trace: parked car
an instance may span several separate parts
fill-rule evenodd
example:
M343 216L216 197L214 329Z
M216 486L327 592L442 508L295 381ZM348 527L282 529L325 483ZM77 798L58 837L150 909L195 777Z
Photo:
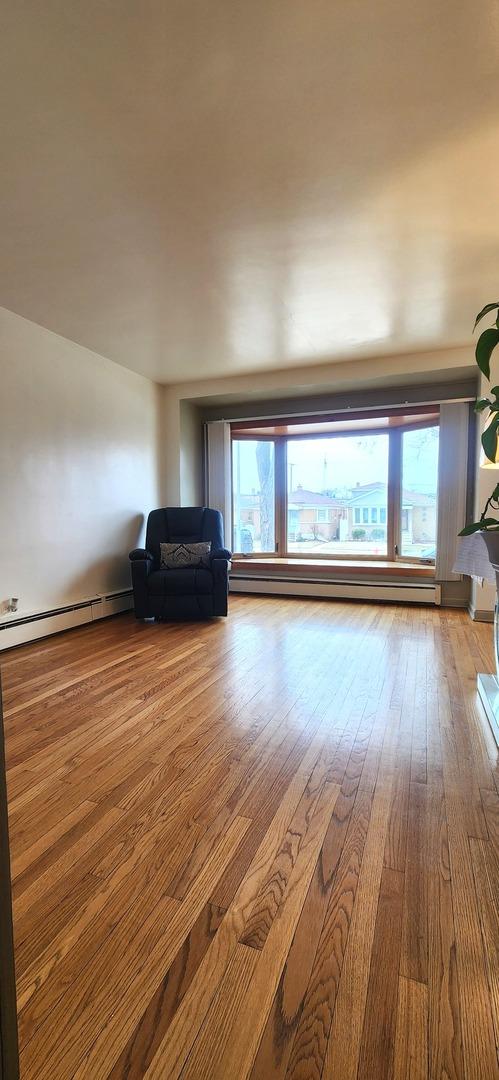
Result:
M251 554L254 549L253 534L250 526L246 524L240 527L240 536L241 552L244 554Z

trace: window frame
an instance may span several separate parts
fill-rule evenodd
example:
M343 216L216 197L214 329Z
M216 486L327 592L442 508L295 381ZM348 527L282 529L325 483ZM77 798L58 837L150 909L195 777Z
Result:
M231 546L234 547L235 507L234 464L233 446L234 442L241 441L261 442L265 441L274 443L274 536L275 546L273 552L263 552L255 549L250 553L232 551L235 558L274 558L280 554L279 548L278 515L277 470L277 462L278 450L277 446L278 436L270 435L257 436L250 434L239 433L231 435L230 474L231 490L231 506L232 528Z
M349 437L350 433L346 429L336 432L319 432L315 434L258 434L246 432L237 423L231 431L231 446L236 441L270 441L274 443L274 507L275 549L271 552L254 551L250 553L234 552L232 557L257 560L282 558L300 561L307 560L330 562L360 561L384 563L389 562L400 562L432 567L435 563L435 559L401 555L402 437L404 432L441 426L439 413L435 413L434 420L416 421L390 427L373 426L356 432L363 436L387 435L388 439L388 467L386 521L382 523L386 528L386 554L377 555L366 553L327 553L315 552L311 555L287 550L288 489L287 480L288 447L291 443L314 438L332 439ZM233 531L235 522L234 505L233 456L231 448L231 496ZM386 509L378 507L378 524L382 524L379 510ZM320 416L316 421L320 425Z
M399 436L398 440L399 470L398 503L398 529L395 535L395 561L411 564L436 566L436 554L434 559L417 557L417 556L404 555L401 550L402 546L401 538L402 530L402 494L403 472L403 454L402 450L403 434L410 431L419 430L424 430L430 427L440 427L440 417L438 416L434 423L413 423L401 426L398 430ZM438 531L438 502L439 498L438 485L438 474L437 476L436 511L436 534ZM435 550L437 553L437 534L435 537Z

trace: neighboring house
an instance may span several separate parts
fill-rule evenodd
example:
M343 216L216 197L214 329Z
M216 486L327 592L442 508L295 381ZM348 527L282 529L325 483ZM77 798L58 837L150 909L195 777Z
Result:
M256 491L248 494L241 494L238 498L237 508L238 508L239 519L241 526L250 526L252 534L255 538L260 536L260 495Z
M296 489L288 495L288 540L294 542L313 539L350 541L354 540L381 541L386 539L387 527L387 487L382 481L358 486L341 496L333 493L315 492L298 485ZM414 544L434 543L436 533L436 499L434 495L405 490L402 494L402 538ZM260 536L260 498L257 492L239 495L238 510L240 525L249 527L257 549Z
M437 533L437 523L436 519L437 507L436 495L426 494L404 490L402 494L402 534L407 536L412 543L434 543Z
M314 539L334 540L340 538L340 519L344 520L346 530L347 522L347 500L312 491L298 485L297 489L288 495L288 537L290 541ZM237 509L240 526L250 528L257 548L260 535L260 498L257 492L239 495Z
M365 539L384 539L386 535L387 493L386 484L379 482L358 486L353 490L349 502L349 522L348 537L352 538L353 530L365 530ZM436 496L404 489L402 493L401 521L403 538L409 539L411 543L433 543L436 535Z
M312 538L316 539L332 540L340 538L340 521L347 518L347 503L345 499L341 499L323 493L313 492L298 485L296 489L288 495L288 539L292 541Z
M348 528L347 539L359 538L361 531L366 535L361 538L368 540L382 540L386 539L387 519L387 489L386 484L379 482L362 485L358 484L352 491L348 501Z

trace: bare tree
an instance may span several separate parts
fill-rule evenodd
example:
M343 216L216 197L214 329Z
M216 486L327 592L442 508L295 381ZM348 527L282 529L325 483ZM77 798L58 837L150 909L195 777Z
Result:
M411 448L416 460L419 460L422 452L438 442L439 432L438 428L436 426L412 432L411 443Z
M261 551L274 550L274 478L273 455L273 443L267 440L257 441L256 452L257 466L260 485Z

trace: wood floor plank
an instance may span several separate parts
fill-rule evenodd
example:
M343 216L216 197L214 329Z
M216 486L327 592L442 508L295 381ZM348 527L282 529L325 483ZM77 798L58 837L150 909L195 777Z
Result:
M258 968L261 961L258 951L238 942L230 959L201 1032L181 1073L184 1080L218 1080L219 1077L236 1075L242 1079L247 1076L247 1051L245 1045L235 1050L232 1036L235 1028L240 1029L241 1019L247 1009L248 997L254 985ZM150 1078L164 1076L161 1065L156 1061L146 1075ZM234 1049L237 1060L237 1074L227 1070L227 1059L234 1058Z
M445 799L448 827L452 893L456 935L456 950L465 1068L473 1061L478 1075L492 1076L497 1068L497 1061L492 1016L492 1006L488 984L478 908L467 830L467 820L463 812L463 798L456 787L456 764L451 760L444 766L445 786Z
M428 991L425 985L400 976L398 988L398 1000L394 1070L394 1080L427 1080L428 1076Z
M327 906L327 900L330 890L330 881L324 869L323 858L324 849L323 845L293 939L277 989L253 1066L251 1074L252 1080L274 1080L285 1075L295 1033L301 1014L315 954Z
M481 796L487 827L490 842L494 849L496 857L499 859L499 793L481 789Z
M293 1043L286 1075L296 1080L306 1076L313 1080L320 1079L324 1065L327 1043L331 1026L351 923L367 831L371 812L371 796L361 791L355 803L336 871L324 921L319 940L301 1014Z
M367 999L357 1080L386 1080L393 1072L396 1029L397 988L400 957L404 887L404 873L384 867L382 871L371 960Z
M318 722L312 717L306 724L304 732L298 737L293 733L291 750L288 745L284 762L281 757L275 766L265 779L259 791L253 788L250 804L244 799L239 808L239 812L247 814L250 810L254 815L252 828L241 847L219 882L211 900L219 906L229 908L248 868L289 788L294 776L298 774L302 775L303 763L308 761L307 748L309 744L314 748Z
M385 847L384 860L384 866L405 873L406 861L411 767L409 755L404 758L404 747L400 745L400 760L398 761L393 783L392 796Z
M285 836L266 877L262 882L258 894L255 898L251 911L247 913L244 930L239 939L241 943L257 949L263 949L273 924L285 900L289 883L294 871L303 846L306 841L309 827L322 793L327 774L327 766L320 759L311 775Z
M95 812L95 804L89 801L83 801L70 813L66 815L41 837L11 860L11 870L13 885L13 896L18 895L27 882L37 875L36 868L40 867L40 872L60 855L66 845L72 842L75 828L90 815Z
M335 1008L327 1045L322 1075L325 1080L355 1080L359 1063L371 957L379 892L383 866L383 859L391 797L391 777L389 773L377 786L360 869L358 887L341 972Z
M144 626L125 614L2 654L7 746L22 1080L133 1080L179 1076L239 1080L377 1080L487 1080L496 1074L499 1007L496 898L499 892L499 755L476 694L476 671L494 669L492 629L455 610L242 595L232 598L228 621Z
M297 1030L307 1001L307 992L337 870L342 854L354 806L367 748L362 737L354 744L315 871L277 990L252 1070L252 1080L269 1080L285 1075Z
M408 827L405 873L405 886L403 920L401 961L400 970L402 975L415 981L426 983L428 978L428 890L427 883L428 861L427 841L428 819L427 805L428 789L425 784L411 782L409 790Z
M106 950L100 950L98 964L92 965L88 980L79 980L68 1003L68 994L65 998L65 1008L74 1003L71 1023L63 1043L53 1027L44 1033L45 1054L54 1035L58 1036L57 1051L58 1063L54 1076L92 1077L98 1080L107 1076L130 1036L157 987L163 970L169 967L204 906L213 882L220 873L250 824L246 819L239 818L232 823L221 842L214 850L188 899L182 904L160 892L156 904L146 904L147 916L141 916L139 931L136 938L131 937L128 925L123 920L123 948L117 952L115 939L109 941L109 956ZM89 1031L88 1016L81 1013L81 999L87 1000L89 993L92 999L93 1029ZM132 921L142 909L135 905L129 910ZM102 1008L105 1001L108 1009L106 1022L102 1023ZM109 972L104 980L98 977L103 968ZM129 993L123 998L123 985L129 985ZM154 892L158 895L158 881L153 879ZM32 1045L28 1041L27 1054Z
M126 1076L128 1080L139 1080L143 1077L164 1037L174 1015L181 1002L206 951L214 937L225 914L223 910L206 903L158 988L151 998L147 1006L123 1051L109 1074L109 1080L121 1080Z
M223 980L213 1001L204 1028L182 1073L187 1078L227 1076L239 1076L242 1080L249 1075L294 934L339 791L338 784L326 782L320 791L311 813L293 866L278 918L274 919L267 934L264 948L251 950L258 954L255 961L248 958L248 949L240 942L233 955L228 983ZM228 1037L230 1031L234 1005L234 988L238 983L238 976L245 991L238 990L238 1041ZM151 1077L155 1075L153 1067Z
M236 948L240 934L244 930L246 912L251 909L261 884L274 860L305 788L321 745L320 739L316 745L312 744L307 757L307 764L296 772L257 851L221 926L172 1022L166 1038L160 1047L151 1066L152 1076L156 1070L158 1076L164 1068L167 1075L171 1077L179 1075L188 1057L232 955ZM332 793L337 797L337 791Z
M444 795L442 783L438 780L430 784L427 807L428 813L428 990L427 1003L429 1027L429 1071L431 1077L445 1077L449 1080L461 1080L464 1074L458 980L456 958L456 943L449 856L448 835Z
M287 748L290 744L294 749L298 740L296 733L291 732L291 739L289 744L287 726L278 722L276 731L269 733L267 724L263 724L263 729L255 744L251 745L247 753L239 754L218 790L196 818L197 822L206 824L205 831L190 858L181 868L168 887L170 895L183 899L203 863L212 842L212 837L218 834L234 816L246 810L245 816L250 816L248 799L252 792L264 785L269 757L281 759L287 760ZM245 864L242 850L238 857L241 865ZM251 832L259 836L258 827ZM224 888L224 882L219 882L219 889ZM230 874L231 868L226 872Z
M18 1001L20 1027L32 1024L31 1016L36 1016L35 1027L47 1013L59 987L59 998L64 992L65 981L76 976L80 968L90 962L108 933L112 933L118 915L122 914L133 904L140 902L152 868L156 874L164 867L166 876L165 885L172 870L196 842L196 832L194 828L186 828L177 845L169 844L168 837L163 845L158 831L130 849L126 858L120 862L118 871L102 877L97 873L88 875L89 890L85 904L67 905L66 917L61 924L59 919L42 950L36 947L28 954L33 958L18 973Z
M497 1047L499 1048L499 893L497 889L499 878L499 865L489 842L470 838L470 844L483 943Z

